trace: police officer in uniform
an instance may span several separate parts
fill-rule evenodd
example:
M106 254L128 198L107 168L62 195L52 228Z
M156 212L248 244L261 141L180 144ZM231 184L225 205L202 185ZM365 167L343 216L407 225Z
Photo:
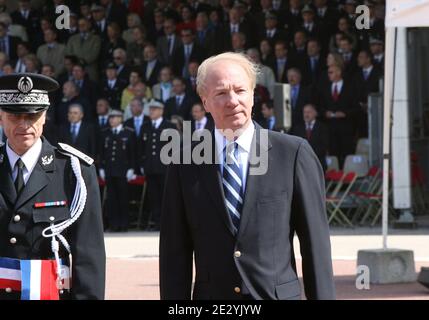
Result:
M162 148L167 142L160 139L163 130L168 129L176 129L174 125L169 121L163 118L164 104L157 100L153 99L148 103L150 115L149 116L151 121L144 124L142 130L142 155L141 162L147 183L147 195L151 214L148 229L152 231L159 231L160 223L160 218L165 177L166 167L162 162L160 156Z
M129 222L128 210L129 202L127 182L136 177L134 171L136 160L136 140L134 130L128 127L123 126L123 113L118 110L112 110L109 115L109 121L110 127L105 129L102 134L103 138L101 143L100 158L101 160L99 173L101 178L106 180L107 194L107 222L111 232L127 231Z
M7 139L0 149L0 280L0 299L104 299L105 283L105 255L100 200L96 174L92 159L68 145L60 144L56 147L51 145L42 134L49 103L48 93L56 90L59 86L55 80L40 74L10 74L0 78L0 107L2 111L2 123ZM43 279L39 281L32 281L37 278Z

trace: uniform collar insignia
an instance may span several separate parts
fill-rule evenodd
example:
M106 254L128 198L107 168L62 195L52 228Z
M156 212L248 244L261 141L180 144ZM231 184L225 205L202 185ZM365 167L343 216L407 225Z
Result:
M39 162L44 171L54 171L55 166L54 163L54 154L52 150L47 151L43 152L42 153Z
M41 159L42 161L42 165L45 166L50 165L52 163L53 159L53 155L52 154L49 156L47 155L42 157Z

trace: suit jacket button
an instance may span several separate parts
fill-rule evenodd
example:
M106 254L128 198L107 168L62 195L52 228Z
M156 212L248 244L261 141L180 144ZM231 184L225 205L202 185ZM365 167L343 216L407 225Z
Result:
M19 222L21 219L20 215L15 215L14 218L14 222Z
M241 252L237 250L237 251L234 252L234 256L237 258L241 257Z
M235 293L239 294L241 291L242 290L238 287L235 287L234 290Z
M152 142L156 142L156 139L153 139Z
M50 216L49 220L52 222L56 219L55 218L54 216Z
M156 152L152 152L152 155L156 155Z
M10 243L12 244L16 244L17 240L15 237L11 237L13 238L10 238Z
M157 147L154 145L152 145L152 148L155 149Z
M6 294L7 293L11 293L12 291L12 289L8 287L8 288L5 289Z

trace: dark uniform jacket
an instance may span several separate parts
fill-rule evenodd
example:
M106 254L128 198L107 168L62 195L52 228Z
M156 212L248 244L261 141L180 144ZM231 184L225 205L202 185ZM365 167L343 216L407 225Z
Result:
M160 140L161 134L164 129L175 129L175 127L172 123L165 119L163 120L157 129L153 128L151 121L147 122L143 125L142 132L142 142L141 163L144 169L145 174L164 174L166 170L166 166L161 162L160 155L162 147L168 142Z
M100 168L104 169L107 177L126 177L127 169L135 169L136 153L136 140L134 130L127 127L122 127L122 130L118 134L114 134L111 128L105 129L102 134L101 148L100 153L100 160L101 158Z
M71 217L69 205L72 201L75 189L75 177L72 171L70 158L65 152L51 145L46 139L42 137L42 149L39 160L34 169L21 194L17 198L5 145L0 148L0 257L5 257L17 259L55 259L51 249L51 239L42 237L42 231L51 224L53 218L55 225ZM72 256L72 291L60 295L60 299L64 298L79 299L104 299L105 285L105 252L99 190L95 169L93 165L88 165L87 161L81 161L81 170L88 192L88 196L84 211L77 221L62 233L71 246ZM57 207L35 208L35 203L43 203L53 201L67 201L67 206ZM0 299L20 299L21 292L0 290ZM60 243L60 257L68 262L68 253Z

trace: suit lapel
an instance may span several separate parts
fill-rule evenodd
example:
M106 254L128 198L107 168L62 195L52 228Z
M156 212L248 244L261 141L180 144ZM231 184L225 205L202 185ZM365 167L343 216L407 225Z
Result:
M6 149L6 144L0 150L0 188L0 192L3 196L9 203L11 205L15 204L16 198L16 192L11 173L9 160L7 156Z
M39 159L24 188L18 198L15 204L15 210L17 210L21 207L30 199L46 186L50 182L51 178L50 175L54 172L55 166L55 156L53 147L44 139L43 140L42 150Z
M250 168L253 164L257 167L260 163L260 159L268 159L268 155L266 153L270 150L272 146L270 141L268 139L268 144L264 143L261 143L261 130L266 130L255 123L255 130L253 139L252 146L249 158L249 167L247 175L246 184L244 199L244 205L242 210L241 217L239 232L238 236L244 233L247 225L250 219L251 215L257 213L254 207L260 193L260 189L262 185L262 180L264 177L264 175L249 175ZM265 164L268 166L269 162ZM256 153L254 149L254 148L256 148Z

